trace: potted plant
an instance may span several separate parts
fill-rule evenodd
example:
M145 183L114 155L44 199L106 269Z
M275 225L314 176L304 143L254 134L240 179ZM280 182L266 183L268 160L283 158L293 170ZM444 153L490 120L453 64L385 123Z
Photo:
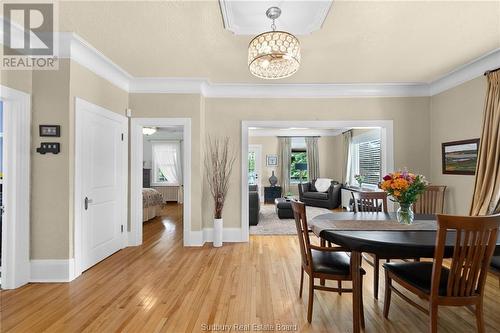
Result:
M362 184L363 184L365 180L365 176L360 174L356 174L354 177L354 178L357 182L358 183L360 188L362 188Z
M428 184L423 175L417 175L404 171L399 171L394 173L390 173L383 177L383 181L378 186L393 198L391 200L398 203L399 207L397 211L397 218L400 223L407 224L411 224L414 219L414 214L412 208L413 203L415 203L418 198L425 190Z
M222 213L229 186L229 180L235 160L234 152L230 150L228 137L211 139L213 138L208 137L207 142L205 158L205 167L208 183L214 203L214 210L213 247L222 247L223 222Z

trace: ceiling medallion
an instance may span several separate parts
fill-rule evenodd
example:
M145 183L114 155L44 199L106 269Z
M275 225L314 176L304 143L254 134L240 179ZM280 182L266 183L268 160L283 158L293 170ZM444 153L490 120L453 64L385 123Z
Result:
M272 20L271 31L265 32L253 38L248 47L248 64L250 72L257 77L264 79L279 79L288 77L292 75L299 69L301 57L300 52L300 45L299 41L293 34L282 31L276 31L275 20L280 16L281 12L280 8L276 7L271 7L266 12L267 17Z

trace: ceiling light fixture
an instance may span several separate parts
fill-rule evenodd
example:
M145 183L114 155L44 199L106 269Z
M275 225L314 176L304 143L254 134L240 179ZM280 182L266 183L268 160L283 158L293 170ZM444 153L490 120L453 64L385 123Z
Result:
M282 31L276 31L275 21L281 14L281 9L277 7L270 7L266 12L266 16L272 20L271 31L265 32L253 38L248 47L248 64L250 72L257 77L265 79L278 79L288 77L292 75L299 69L301 57L300 52L300 44L298 39L290 33Z
M156 133L157 129L154 127L143 127L143 130L142 131L144 135L151 135L155 133Z

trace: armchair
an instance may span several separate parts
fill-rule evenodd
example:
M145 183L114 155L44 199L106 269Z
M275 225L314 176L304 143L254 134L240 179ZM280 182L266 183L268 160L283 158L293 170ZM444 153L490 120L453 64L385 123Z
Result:
M342 185L336 181L332 181L330 186L327 192L318 192L314 186L315 180L311 182L303 183L298 185L299 193L299 200L309 206L321 207L329 209L333 209L339 207L341 203L341 191Z

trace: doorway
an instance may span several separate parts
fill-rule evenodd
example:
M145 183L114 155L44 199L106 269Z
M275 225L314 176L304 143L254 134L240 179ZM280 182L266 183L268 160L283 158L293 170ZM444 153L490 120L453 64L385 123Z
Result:
M128 122L127 118L77 97L75 103L75 244L75 272L77 276L87 269L126 246L128 151L127 140Z
M143 244L143 226L145 214L153 213L149 207L144 207L143 194L145 188L153 188L158 192L163 191L162 196L168 199L176 192L179 200L182 204L182 218L183 240L184 246L194 245L191 235L191 119L187 118L133 118L131 122L131 154L130 163L131 167L130 178L130 224L128 236L128 246L137 246ZM171 135L166 133L176 130L181 135L173 139L162 136L157 140L153 140L149 146L145 142L145 133L161 132L165 135ZM161 153L179 149L181 158L181 171L164 166L171 163L170 154ZM145 149L151 149L151 159L147 159L149 152L145 152ZM156 153L158 162L152 159ZM169 184L172 179L176 180Z
M30 234L29 218L30 214L30 153L31 123L30 95L20 91L6 87L0 85L1 131L0 140L2 145L1 192L2 201L1 228L1 289L13 289L28 283L30 278L30 261L29 256Z

